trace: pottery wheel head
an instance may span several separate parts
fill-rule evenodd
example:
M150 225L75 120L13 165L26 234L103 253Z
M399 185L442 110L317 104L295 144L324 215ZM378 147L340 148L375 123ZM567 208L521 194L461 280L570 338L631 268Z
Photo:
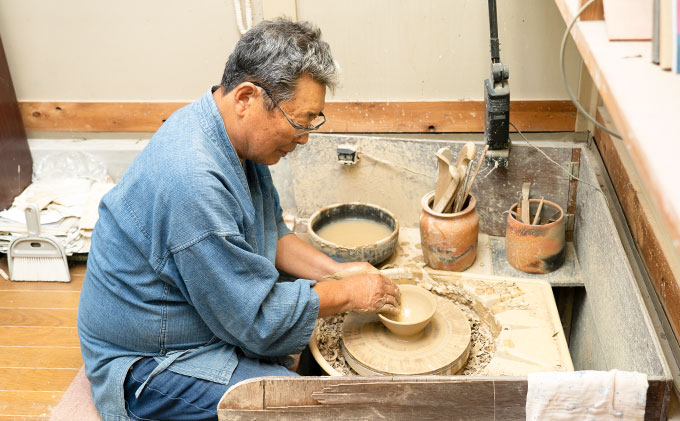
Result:
M410 337L398 336L391 332L381 323L376 315L349 313L342 325L342 350L349 365L359 374L368 376L377 374L392 375L417 375L436 374L451 375L456 373L464 367L470 351L471 329L466 315L450 301L439 297L437 311L430 324L422 332Z

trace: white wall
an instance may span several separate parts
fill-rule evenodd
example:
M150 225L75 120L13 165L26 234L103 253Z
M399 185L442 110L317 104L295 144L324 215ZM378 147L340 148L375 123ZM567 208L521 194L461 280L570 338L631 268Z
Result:
M239 37L232 0L119 0L115 1L69 0L0 0L0 32L19 101L192 101L219 81L225 61ZM343 85L330 100L359 101L481 100L482 82L487 76L490 62L487 1L477 0L254 0L256 16L278 13L282 10L297 14L297 18L312 21L320 26L343 70ZM497 0L502 61L510 66L511 93L512 99L567 99L559 75L558 58L559 44L565 27L553 0ZM574 46L570 44L568 52L568 75L575 90L577 84L580 62Z

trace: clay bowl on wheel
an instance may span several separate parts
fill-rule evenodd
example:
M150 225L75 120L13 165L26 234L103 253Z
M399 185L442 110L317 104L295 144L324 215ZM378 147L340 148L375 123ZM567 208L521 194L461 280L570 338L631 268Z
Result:
M434 294L419 286L405 284L399 286L401 297L401 311L399 315L395 316L383 314L379 314L379 318L385 327L398 336L412 336L417 334L424 329L431 320L435 314L437 309L437 300Z
M365 203L354 202L352 203L335 204L323 208L314 213L310 218L307 227L309 238L313 246L329 256L350 262L363 261L376 265L388 259L392 254L397 244L399 231L399 225L397 220L391 212L379 206ZM352 242L343 244L340 240L332 241L319 234L334 224L351 222L375 224L379 228L384 228L384 234L363 243ZM366 234L374 228L369 226L368 229L360 228L356 236L350 235L348 240L359 238L359 234Z

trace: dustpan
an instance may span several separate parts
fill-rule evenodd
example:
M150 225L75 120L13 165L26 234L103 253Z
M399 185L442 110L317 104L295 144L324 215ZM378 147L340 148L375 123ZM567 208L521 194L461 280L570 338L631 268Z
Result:
M9 246L8 253L8 263L11 281L36 281L69 282L70 278L66 256L63 247L57 240L50 236L40 234L39 212L35 204L30 204L25 208L25 213L28 235L13 239Z

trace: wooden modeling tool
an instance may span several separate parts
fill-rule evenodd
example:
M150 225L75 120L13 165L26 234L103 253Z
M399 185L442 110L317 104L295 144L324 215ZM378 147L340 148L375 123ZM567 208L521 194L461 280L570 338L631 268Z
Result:
M465 190L464 201L469 196L472 186L484 160L486 153L489 149L489 145L486 145L481 155L476 168L470 180L467 184L467 186Z
M541 199L539 203L537 208L536 213L533 220L532 225L537 225L537 224L540 220L540 216L544 201L544 197L541 197Z
M531 224L530 218L529 199L531 183L526 181L522 186L521 209L521 213L520 211L522 222L525 224Z
M470 171L471 163L468 162L468 164L462 167L458 167L460 179L459 185L454 196L454 199L451 205L451 209L444 212L453 213L458 212L460 207L462 207L462 197L464 193L466 184L469 176Z
M452 153L450 149L446 147L439 149L436 153L438 168L438 173L435 190L435 198L434 203L437 203L446 189L450 181L450 176L449 167L451 163Z
M475 144L471 142L467 142L461 149L458 154L457 159L455 165L457 167L466 165L469 161L473 160L476 154L476 148Z
M471 142L467 142L460 150L457 158L456 165L460 177L458 189L456 190L450 212L457 212L462 206L462 202L466 199L463 197L467 183L471 168L471 162L473 161L476 154L476 148L475 144Z
M447 187L447 188L440 199L439 202L435 202L435 205L433 209L435 212L442 213L450 204L454 197L454 195L458 186L460 177L457 169L453 165L449 165L449 170L451 178Z

